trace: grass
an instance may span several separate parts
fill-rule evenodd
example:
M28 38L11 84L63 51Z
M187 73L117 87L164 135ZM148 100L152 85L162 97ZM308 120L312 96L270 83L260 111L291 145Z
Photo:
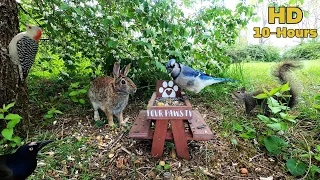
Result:
M33 112L34 123L31 129L28 141L36 141L46 139L52 139L56 141L46 147L39 155L39 161L46 164L38 167L35 173L28 179L72 179L93 179L99 177L106 179L116 175L118 179L129 178L135 179L144 177L140 174L147 174L151 171L157 172L153 170L158 161L150 157L150 144L145 142L136 143L129 139L121 138L122 143L128 147L132 146L132 151L143 149L143 155L130 159L113 148L105 153L103 144L113 144L117 136L121 133L121 129L96 128L92 123L92 109L86 96L86 105L73 102L69 97L65 95L70 84L79 81L84 85L89 83L90 79L75 79L68 81L61 79L50 79L50 72L41 73L37 71L33 73L29 79L30 102L39 109ZM238 166L246 166L253 175L255 167L250 169L248 163L243 159L248 159L258 154L263 153L267 154L265 149L251 139L243 138L244 134L258 135L263 127L256 116L244 116L243 109L237 107L230 96L230 92L238 89L243 86L251 91L263 88L274 88L279 86L278 82L271 76L270 71L275 63L252 62L239 65L233 65L224 75L228 77L241 80L240 83L217 84L211 87L205 88L200 94L187 93L193 106L206 116L207 123L220 139L214 143L200 144L200 149L191 149L195 152L194 159L200 159L188 162L182 161L182 166L192 167L197 166L206 166L217 171L223 162L228 163L226 170L232 163L237 162ZM320 78L320 60L303 61L304 69L295 71L297 82L302 90L300 104L293 110L299 112L299 121L286 135L293 148L291 155L296 156L307 152L306 144L299 135L302 131L310 148L320 145L319 138L313 136L319 132L319 114L312 108L313 98L319 92ZM132 122L140 109L144 109L149 97L138 93L134 97L130 97L130 101L125 113L125 117L130 117ZM287 171L283 160L278 160L276 164L269 163L268 158L273 156L266 155L258 161L265 166L275 170L262 173L255 172L255 176L270 175L276 171L283 173L286 177L293 178ZM120 154L113 163L122 157L128 159L127 166L120 169L111 163L112 159L108 158L109 153ZM65 113L50 119L43 119L43 116L52 106ZM200 169L193 169L191 174L177 174L177 176L207 178ZM312 163L318 166L320 165L313 158ZM145 164L136 163L136 158ZM104 137L109 136L102 141L98 136ZM167 161L171 154L165 154ZM51 73L56 77L58 72ZM47 80L41 79L43 74ZM211 147L215 144L220 144L219 146ZM142 167L151 169L142 170ZM231 173L237 173L236 169ZM204 146L206 150L201 150Z

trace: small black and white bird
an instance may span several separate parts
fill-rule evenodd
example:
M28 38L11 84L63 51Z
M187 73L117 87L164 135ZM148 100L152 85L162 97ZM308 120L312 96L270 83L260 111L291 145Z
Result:
M15 153L11 154L1 155L0 158L0 180L24 180L33 173L35 169L37 166L37 161L36 157L38 152L45 146L50 143L54 141L50 140L45 140L47 141L35 142L31 142L18 148L18 149Z
M227 78L215 78L208 75L200 71L195 70L192 68L179 63L174 59L171 59L167 62L166 67L166 68L169 74L170 73L176 84L182 88L192 92L198 93L204 88L207 86L217 83L224 82L238 82L238 80L235 80Z

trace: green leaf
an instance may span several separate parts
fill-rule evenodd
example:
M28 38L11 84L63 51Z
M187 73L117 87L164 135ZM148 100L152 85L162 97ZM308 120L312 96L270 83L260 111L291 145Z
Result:
M74 96L78 95L78 91L71 91L73 92L69 93L69 96Z
M269 123L270 121L271 120L267 117L263 115L260 114L256 116L261 120L266 123Z
M4 112L6 112L15 105L15 102L13 102L5 106L4 107L3 109L6 111Z
M79 103L81 104L85 104L85 100L83 99L79 99Z
M303 154L298 157L302 158L309 158L311 156L308 154Z
M21 139L19 136L14 136L12 140L13 141L18 145L21 145L22 144Z
M268 137L264 137L264 144L267 149L270 153L275 154L275 155L280 154L282 148L287 146L289 144L286 141L276 136L266 136Z
M2 133L3 137L8 140L11 140L12 138L13 133L13 129L11 128L5 128L7 129L3 129L1 133Z
M62 114L64 113L59 110L54 110L54 113L58 114Z
M320 105L316 104L315 104L312 106L316 109L320 109Z
M16 125L17 124L20 122L20 119L13 119L9 121L7 125L7 128L14 128Z
M279 91L284 92L290 90L289 82L287 82L287 83L281 86L281 90Z
M164 165L164 170L167 170L171 168L171 166L167 164Z
M254 132L252 131L248 131L248 132L240 134L239 136L245 139L254 139L256 137Z
M19 119L19 121L22 117L17 114L10 114L6 115L5 119L8 120Z
M256 96L254 96L254 98L259 99L265 99L269 97L268 95L263 93L264 94L260 94Z
M283 117L283 119L291 122L296 123L295 117L296 118L298 117L296 116L291 116L288 114L281 112L280 115L282 119Z
M232 144L237 145L238 145L238 143L236 139L234 138L232 139L231 140Z
M320 154L315 154L314 157L316 160L320 161Z
M239 132L243 131L243 127L242 129L241 125L237 124L233 124L233 129L237 131L241 131Z
M320 151L320 145L317 145L316 148L319 153Z
M280 107L274 107L270 106L272 107L269 106L269 107L273 114L275 114L281 111L283 109Z
M314 177L316 172L320 174L320 168L314 165L312 165L312 168L311 166L310 170L312 177Z
M157 61L154 63L156 63L156 67L162 71L162 72L166 72L166 70L165 66L161 63Z
M48 114L44 115L45 120L46 119L49 119L53 117L53 114Z
M307 169L307 165L302 162L297 162L295 159L291 158L286 162L286 166L291 174L294 176L300 176L304 175Z
M116 47L117 43L117 42L110 40L108 42L108 47L112 48L115 47Z
M64 3L59 7L63 10L65 10L69 8L70 7L66 4Z
M0 119L4 119L4 115L2 114L0 114Z
M158 170L162 170L162 166L161 165L157 165L156 168Z
M284 130L286 130L284 131L288 130L288 128L287 124L286 124L282 122L278 123L267 124L268 127L272 128L272 129L277 131Z
M74 102L78 102L79 100L73 96L72 95L71 100Z
M74 83L73 82L70 86L74 88L78 88L80 83L78 82Z
M270 96L272 96L278 92L283 88L281 87L276 88L272 89L269 93L270 93Z
M86 89L82 89L78 91L80 95L81 94L87 93L87 90Z
M78 8L74 8L74 10L75 10L77 14L81 16L82 15L82 11Z

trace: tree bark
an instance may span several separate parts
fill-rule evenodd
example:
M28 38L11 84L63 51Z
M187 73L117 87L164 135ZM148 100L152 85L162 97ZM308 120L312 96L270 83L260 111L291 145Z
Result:
M11 40L15 35L19 33L19 25L18 12L16 0L0 0L0 108L2 108L3 104L8 104L12 102L16 102L14 107L10 109L10 113L16 113L22 116L22 120L17 125L14 130L14 134L24 137L26 135L29 124L28 101L28 96L26 83L20 80L17 66L12 63L9 56L8 46ZM7 126L5 122L0 120L0 133L5 126Z

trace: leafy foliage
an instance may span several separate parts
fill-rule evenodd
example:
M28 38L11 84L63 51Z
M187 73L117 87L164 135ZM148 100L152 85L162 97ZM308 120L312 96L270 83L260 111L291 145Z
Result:
M319 59L320 57L320 51L319 53L320 46L320 42L307 42L309 43L304 43L293 47L285 52L284 51L283 57L284 59L301 60L308 60Z
M232 60L234 62L240 62L255 61L272 62L279 61L281 58L279 49L273 46L261 45L249 45L245 46L231 46L227 48L226 53Z
M56 108L52 107L47 113L47 114L44 115L45 120L46 119L49 119L54 117L58 114L63 114L61 111L56 109Z
M163 65L170 57L174 57L187 64L204 70L208 73L218 73L230 63L229 58L224 54L223 45L233 44L238 34L238 29L247 25L252 15L253 7L239 3L234 12L216 3L211 6L204 8L198 13L193 16L188 15L183 12L180 6L190 6L194 1L186 1L179 6L174 0L163 1L135 0L107 1L107 4L103 1L88 2L83 0L77 1L50 0L40 2L24 1L23 5L41 24L45 31L49 41L41 44L49 54L40 57L40 62L50 60L50 54L58 55L64 62L68 74L76 76L80 70L79 59L87 59L91 61L84 69L89 69L92 76L101 71L105 74L109 73L115 60L120 61L124 64L131 62L134 69L134 78L140 79L145 78L140 76L144 71L157 72L165 70Z
M295 159L291 158L286 162L286 166L289 170L292 175L296 176L300 176L304 174L305 174L305 173L307 169L307 165L302 162L297 162Z
M12 147L23 144L21 142L21 138L18 136L14 136L14 127L19 123L22 118L22 117L17 114L15 114L9 113L9 109L13 107L14 107L15 102L14 102L7 105L3 105L3 106L2 110L0 107L0 119L7 124L6 128L4 128L1 132L1 134L3 137L0 142L0 146L8 141L11 142L8 144Z
M85 104L85 101L84 96L88 95L87 94L87 90L88 92L89 85L87 85L82 88L78 85L80 85L80 82L75 82L77 83L73 83L69 86L68 91L68 95L74 103L75 102L82 104Z

